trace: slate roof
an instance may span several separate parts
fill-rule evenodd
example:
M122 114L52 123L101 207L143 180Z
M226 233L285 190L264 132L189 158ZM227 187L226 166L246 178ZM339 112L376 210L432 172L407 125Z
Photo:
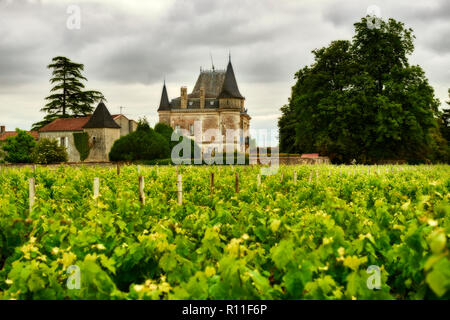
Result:
M165 110L170 110L170 105L171 107L169 100L165 83L164 81L164 84L161 97L160 104L158 110L158 111Z
M84 128L120 128L120 127L113 119L110 113L107 108L103 102L100 102L99 104L92 115L88 121L83 127Z
M204 86L205 92L205 98L217 98L221 91L225 78L225 70L213 70L211 71L201 71L201 72L197 80L192 93L188 95L188 98L200 98L200 88Z
M227 69L225 74L225 78L221 90L220 94L217 96L220 98L235 98L244 99L244 98L239 91L234 73L232 65L230 60L228 64Z
M39 132L43 132L66 131L81 131L83 130L83 126L88 122L91 117L92 116L85 116L87 117L71 118L62 118L56 119L50 123L40 129L39 128Z
M188 96L188 102L187 109L195 109L200 108L200 90L203 86L205 90L205 108L218 108L219 103L218 98L230 98L245 99L239 91L233 68L230 59L226 70L201 70L198 78L192 91ZM158 111L171 110L172 108L179 109L181 105L181 98L179 97L169 100L166 87L164 83L161 99Z

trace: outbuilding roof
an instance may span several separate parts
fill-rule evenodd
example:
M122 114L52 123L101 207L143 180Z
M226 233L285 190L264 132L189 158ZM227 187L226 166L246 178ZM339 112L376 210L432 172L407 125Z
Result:
M85 116L87 117L71 118L60 118L53 121L40 129L39 132L47 132L68 131L81 131L83 130L83 126L88 122L91 117L92 116Z
M120 128L120 127L114 120L111 115L106 106L103 102L100 102L93 114L88 121L83 127L84 128Z

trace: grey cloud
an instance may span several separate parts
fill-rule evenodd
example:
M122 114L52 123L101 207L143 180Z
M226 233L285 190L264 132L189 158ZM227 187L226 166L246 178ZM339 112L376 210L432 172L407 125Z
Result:
M142 94L145 104L155 106L160 98L159 85L165 77L177 89L170 92L171 96L176 96L181 85L193 86L201 66L209 68L211 51L216 67L225 69L230 49L237 79L247 99L249 110L255 114L271 114L279 111L279 107L286 103L297 70L312 62L311 50L325 46L335 39L350 39L353 34L353 24L364 15L372 0L317 1L277 0L177 0L157 15L127 10L108 1L94 0L79 1L81 16L81 30L67 30L66 25L68 1L60 1L0 0L0 111L5 112L7 104L17 106L28 98L30 107L44 104L36 97L47 95L49 72L45 67L55 55L64 55L85 65L85 74L90 81L86 87L99 90L114 87L114 100L120 100L121 104L135 104L137 114L142 106L134 97L143 88L158 88L156 92ZM440 0L421 2L379 0L382 16L398 19L414 29L416 36L417 63L423 66L433 86L448 87L449 61L441 57L450 52L449 33L449 0ZM255 117L252 127L276 127L276 121ZM39 87L39 94L13 90L19 83ZM274 83L279 87L287 88L274 90ZM142 107L142 113L147 114L149 110ZM128 0L137 5L140 1ZM131 93L126 88L136 90Z
M431 22L444 21L448 22L450 19L450 2L447 0L441 0L437 2L438 3L429 1L425 2L422 6L418 7L412 6L412 5L404 9L410 11L411 15L411 18L415 18L427 23Z
M446 54L450 53L450 25L448 26L443 26L440 28L436 30L436 35L433 37L428 38L426 42L428 49L430 49L438 53L442 54Z

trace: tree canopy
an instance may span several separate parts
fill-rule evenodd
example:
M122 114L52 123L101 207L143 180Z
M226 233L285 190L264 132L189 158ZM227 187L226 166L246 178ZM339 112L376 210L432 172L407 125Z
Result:
M437 127L439 101L435 98L433 89L429 84L424 72L420 66L409 64L408 57L414 50L413 31L394 19L380 22L379 27L373 28L367 21L372 17L365 17L355 24L355 33L352 41L342 40L333 41L329 46L313 51L315 62L301 69L295 75L296 83L293 87L289 103L281 108L282 115L279 121L280 152L292 153L296 152L303 153L318 152L331 158L333 162L349 162L354 159L361 163L371 163L381 160L400 159L422 161L432 158L433 132Z
M98 91L88 90L84 90L85 85L82 83L88 79L81 74L84 69L84 64L76 63L65 57L57 56L52 59L52 63L46 67L52 70L52 76L50 82L53 86L51 90L51 94L45 98L49 102L40 110L47 113L43 121L33 124L33 130L37 130L56 119L63 117L74 117L85 116L92 113L94 107L94 103L105 99L102 93Z
M27 132L23 130L16 129L17 135L12 137L7 138L6 141L2 147L5 152L6 152L5 161L13 163L30 163L33 161L32 157L32 153L36 145L35 139Z
M145 119L141 119L138 124L137 130L115 141L109 155L111 161L132 161L143 160L166 159L170 157L170 153L169 142L161 135L153 130Z

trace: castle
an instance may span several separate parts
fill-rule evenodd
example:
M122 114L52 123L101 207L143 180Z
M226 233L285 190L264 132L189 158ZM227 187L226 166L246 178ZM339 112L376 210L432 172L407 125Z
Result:
M244 107L245 98L240 94L230 58L226 70L202 70L191 93L187 93L187 87L181 87L180 97L169 100L165 83L164 83L160 102L158 110L159 122L165 123L175 130L183 131L193 138L201 147L203 152L215 148L220 152L225 151L227 130L234 130L238 132L238 136L233 137L233 149L240 152L248 151L248 134L251 118ZM207 132L217 131L217 136L211 137ZM216 139L219 134L221 139Z

